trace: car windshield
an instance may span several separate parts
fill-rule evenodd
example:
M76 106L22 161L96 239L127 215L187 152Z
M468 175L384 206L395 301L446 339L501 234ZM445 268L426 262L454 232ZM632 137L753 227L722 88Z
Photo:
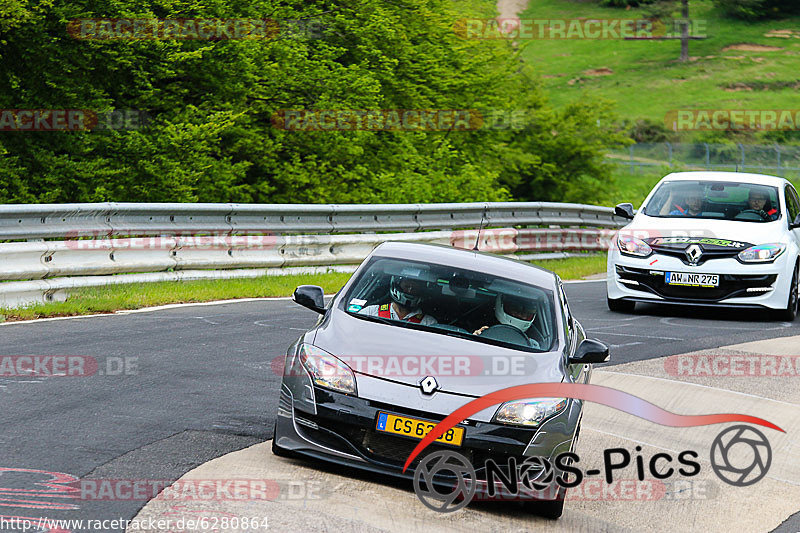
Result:
M714 181L669 181L661 184L645 207L643 212L648 216L665 218L669 217L686 218L721 219L748 222L770 222L780 218L780 207L777 187L745 183L734 183Z
M342 300L342 307L348 314L368 320L380 321L398 327L408 327L526 351L543 352L551 350L556 338L554 323L554 295L550 290L493 275L441 265L386 258L373 258Z

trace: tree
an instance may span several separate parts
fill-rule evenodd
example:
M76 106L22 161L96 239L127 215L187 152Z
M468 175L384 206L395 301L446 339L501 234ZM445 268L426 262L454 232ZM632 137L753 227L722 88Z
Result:
M463 17L487 17L446 0L13 0L5 10L0 7L0 109L42 109L145 110L153 119L146 128L128 131L58 132L21 132L0 136L0 202L162 201L247 202L401 202L488 201L511 199L511 186L537 200L563 199L575 182L607 176L609 170L596 164L613 138L589 122L562 115L551 108L538 81L526 70L509 41L460 39L452 24ZM486 128L475 131L286 131L272 127L271 116L283 110L469 109L528 113L526 131ZM67 21L80 18L190 19L195 18L263 18L265 14L279 21L314 20L323 25L319 35L286 35L260 40L123 40L110 42L72 39L66 30ZM524 169L518 176L510 168L510 161ZM553 187L532 186L543 179ZM563 120L572 125L566 135Z

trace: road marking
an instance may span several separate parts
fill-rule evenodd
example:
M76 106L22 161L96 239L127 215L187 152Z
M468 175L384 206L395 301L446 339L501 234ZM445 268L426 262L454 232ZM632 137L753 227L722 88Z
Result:
M642 342L637 342L634 342L622 344L611 344L610 347L613 348L617 348L629 346L640 345L645 344Z

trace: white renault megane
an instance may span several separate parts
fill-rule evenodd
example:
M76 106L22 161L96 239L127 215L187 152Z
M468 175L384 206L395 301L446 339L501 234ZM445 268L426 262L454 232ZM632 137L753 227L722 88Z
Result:
M616 214L632 220L617 236L609 251L607 271L608 306L613 311L632 311L637 302L771 309L778 319L793 321L798 313L798 257L800 253L800 200L793 184L782 178L755 174L720 172L686 172L671 174L662 179L650 193L639 211L634 215L632 204L621 204L616 207Z

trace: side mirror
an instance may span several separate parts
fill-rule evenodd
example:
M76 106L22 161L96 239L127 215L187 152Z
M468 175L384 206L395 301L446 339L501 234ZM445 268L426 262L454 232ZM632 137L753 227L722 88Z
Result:
M578 346L574 356L570 357L569 364L584 364L603 363L609 361L609 347L599 341L591 339L584 339Z
M309 309L321 314L325 313L324 292L321 287L313 285L303 285L297 287L293 294L293 301Z
M795 229L800 228L800 213L792 223L790 223L789 227L791 230Z
M615 215L628 219L633 219L634 217L633 205L630 203L621 203L615 207Z

